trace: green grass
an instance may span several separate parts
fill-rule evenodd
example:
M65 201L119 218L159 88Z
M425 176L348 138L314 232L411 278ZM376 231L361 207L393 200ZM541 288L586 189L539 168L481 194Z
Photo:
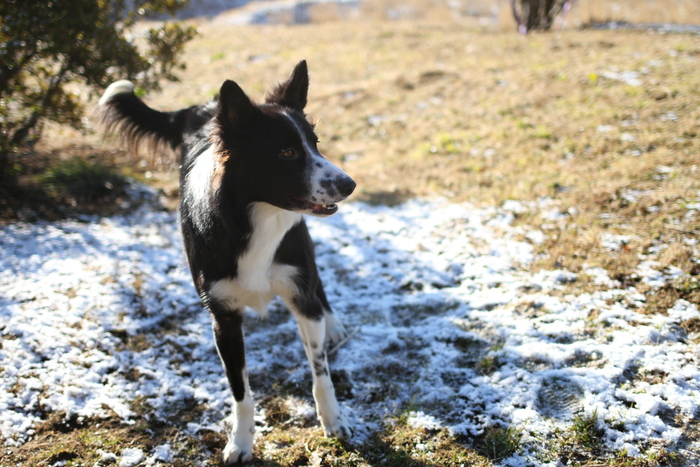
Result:
M117 171L100 163L90 162L76 157L63 161L59 161L47 168L40 178L41 184L58 196L69 196L79 200L87 200L92 201L111 196L120 191L127 183L125 178Z
M519 451L522 437L522 433L515 427L502 428L501 427L488 429L482 441L477 448L478 452L490 459L494 461L499 461L511 456Z
M598 414L596 409L590 415L581 414L575 415L572 425L572 432L573 430L575 440L587 449L592 450L599 448L603 443L603 431L598 426Z

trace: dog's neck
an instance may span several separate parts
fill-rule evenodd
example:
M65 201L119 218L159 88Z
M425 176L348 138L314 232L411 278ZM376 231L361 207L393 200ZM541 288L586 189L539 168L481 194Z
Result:
M268 287L269 282L267 275L277 250L282 240L288 231L303 219L301 214L284 210L263 202L255 202L249 206L249 216L252 229L246 248L238 259L238 278L242 285L251 290L263 290Z

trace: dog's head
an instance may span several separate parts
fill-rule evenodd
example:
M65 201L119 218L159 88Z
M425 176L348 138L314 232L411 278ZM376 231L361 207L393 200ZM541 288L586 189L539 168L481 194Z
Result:
M280 84L266 96L266 102L261 105L254 104L234 81L227 81L221 86L215 134L223 162L222 190L227 190L226 184L231 184L239 195L244 194L249 202L266 202L282 209L319 216L333 215L338 210L337 203L349 196L357 186L349 176L322 156L317 147L318 141L313 127L307 120L303 111L306 106L309 82L306 61L301 61L295 68L288 80Z

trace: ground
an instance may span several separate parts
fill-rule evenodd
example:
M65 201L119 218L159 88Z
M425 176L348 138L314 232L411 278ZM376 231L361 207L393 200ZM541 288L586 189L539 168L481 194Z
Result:
M286 313L274 306L267 321L249 320L251 357L261 356L260 371L251 373L260 409L256 465L495 465L507 457L513 465L693 465L698 439L697 387L700 202L698 167L700 148L700 36L620 31L567 30L525 37L434 23L392 22L250 27L230 26L224 18L200 25L201 35L186 48L183 80L146 99L153 108L173 109L210 100L224 79L234 79L258 102L271 85L285 78L299 59L307 59L312 76L308 114L317 120L322 152L358 181L358 190L343 216L311 226L320 246L319 260L340 313L356 332L331 362L342 404L368 428L355 444L319 439L320 428L309 411L310 387L299 348L287 357L275 346L271 376L262 371L269 332L286 342L298 340ZM51 299L70 308L98 291L134 303L116 323L100 317L107 336L101 346L79 344L116 359L113 378L121 377L120 403L94 416L80 416L78 408L54 402L49 388L35 390L18 379L7 391L13 398L25 394L36 424L31 435L3 448L0 465L90 465L137 458L176 465L216 465L225 440L215 413L229 404L212 356L192 356L199 341L186 332L206 330L179 261L175 226L150 231L149 219L157 225L176 222L168 210L130 219L128 215L159 202L171 206L177 193L175 172L127 158L114 142L52 126L34 158L68 159L79 155L111 165L162 190L160 195L119 187L99 198L110 206L108 212L127 216L100 223L63 221L55 226L5 223L3 250L24 231L51 244L58 231L143 254L138 242L121 238L126 233L142 240L151 256L165 246L168 258L152 271L126 269L126 279L100 265L77 284L66 285L41 268L55 295L31 294L18 265L6 259L3 281L3 367L8 382L9 348L18 338L15 312L42 308ZM129 361L160 349L177 367L179 351L210 366L175 371L179 385L192 376L210 375L203 397L174 396L172 408L158 407L158 399L138 384L163 377L157 364L140 362L130 374ZM79 194L48 191L28 208L9 195L3 209L5 219L54 219L95 214ZM160 328L140 328L163 303L146 299L158 287L157 279L176 288L173 310L157 318ZM25 179L37 186L36 173L26 172ZM123 400L141 390L142 398ZM134 260L114 254L113 261Z

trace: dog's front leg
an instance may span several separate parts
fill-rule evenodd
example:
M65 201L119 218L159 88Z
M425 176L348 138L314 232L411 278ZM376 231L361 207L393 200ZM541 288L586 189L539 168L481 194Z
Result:
M333 312L328 301L321 281L319 280L318 286L316 291L316 295L320 302L322 307L326 325L326 339L332 343L339 343L347 334L344 326L342 323Z
M325 348L325 340L326 324L322 311L319 316L311 318L302 313L295 313L305 352L311 366L313 381L313 394L318 414L326 436L333 436L343 439L352 437L352 430L341 410L336 398L334 388L330 377Z
M234 397L236 423L231 433L224 449L223 458L225 464L241 463L252 460L253 456L252 452L255 428L254 419L254 406L251 396L246 367L243 328L243 316L241 311L227 311L213 314L213 328L217 349L220 357Z

